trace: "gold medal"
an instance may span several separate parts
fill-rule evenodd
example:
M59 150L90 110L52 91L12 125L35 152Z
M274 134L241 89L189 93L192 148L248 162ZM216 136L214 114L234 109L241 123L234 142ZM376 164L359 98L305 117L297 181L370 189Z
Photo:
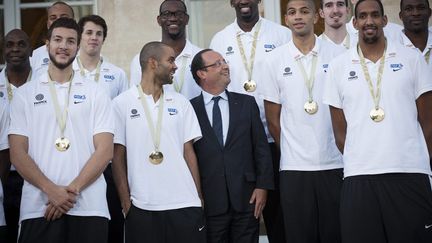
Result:
M312 115L316 113L318 109L318 105L317 102L316 102L312 100L313 101L307 101L304 105L304 109L308 114Z
M245 90L245 91L250 92L254 92L256 89L256 82L252 80L247 80L249 81L245 81L243 86Z
M385 117L385 113L383 109L379 107L377 108L373 108L370 112L370 118L375 122L381 122Z
M152 164L157 165L161 163L162 163L163 159L163 155L162 152L158 151L153 151L149 156L149 160Z
M62 137L55 139L55 146L58 151L63 152L67 150L70 146L70 141L66 138Z

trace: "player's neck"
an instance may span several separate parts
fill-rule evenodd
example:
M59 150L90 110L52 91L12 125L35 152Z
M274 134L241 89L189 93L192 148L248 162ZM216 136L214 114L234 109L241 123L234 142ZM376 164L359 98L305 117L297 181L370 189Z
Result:
M298 49L299 51L305 55L307 54L314 48L315 44L315 36L313 32L310 33L310 34L303 36L301 36L293 35L293 40L294 44Z
M245 32L250 32L258 21L259 21L259 14L255 14L257 15L255 16L249 20L246 20L241 18L237 18L237 23L240 28L241 29Z
M31 68L29 63L26 64L28 65L21 66L17 66L7 65L6 68L6 73L9 83L15 86L15 87L19 87L24 84L27 80L31 72Z
M101 58L100 55L100 53L95 55L89 55L84 53L80 53L79 57L79 61L87 71L93 71L97 66Z
M359 41L359 45L365 58L375 63L383 56L385 48L386 48L386 41L384 37L384 36L380 38L379 38L377 42L371 43L367 43L363 41Z
M405 34L415 47L416 47L422 51L425 49L427 44L429 32L428 29L423 30L425 31L417 32L413 32L406 30L404 30Z
M186 39L184 35L182 38L177 39L173 39L168 37L162 38L162 43L169 45L170 47L174 49L175 55L176 58L182 52L186 45Z
M347 35L347 32L345 24L344 24L339 28L337 29L330 27L325 28L324 34L332 41L337 44L341 44L343 42Z
M60 69L58 68L54 65L50 63L48 67L48 74L51 79L52 80L62 84L71 80L73 74L73 70L72 65L70 65L64 69Z
M145 74L143 73L140 84L142 88L143 93L147 95L152 95L155 103L156 102L158 101L163 91L163 88L160 82L156 79L154 75Z

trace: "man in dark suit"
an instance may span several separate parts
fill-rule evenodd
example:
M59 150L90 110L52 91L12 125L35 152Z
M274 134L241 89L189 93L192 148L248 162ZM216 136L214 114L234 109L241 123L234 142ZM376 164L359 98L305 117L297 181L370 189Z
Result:
M273 189L273 172L270 151L264 129L259 114L259 110L254 97L226 91L226 87L230 82L229 68L226 62L220 54L210 49L206 49L197 53L191 64L191 69L194 79L203 90L201 95L191 100L199 121L202 132L202 138L194 143L199 165L207 224L207 242L258 242L259 224L259 218L265 205L267 196L267 190Z

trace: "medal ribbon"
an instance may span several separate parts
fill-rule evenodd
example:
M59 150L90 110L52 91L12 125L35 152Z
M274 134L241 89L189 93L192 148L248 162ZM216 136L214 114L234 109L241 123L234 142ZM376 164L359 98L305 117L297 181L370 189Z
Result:
M99 81L101 65L102 63L102 58L100 58L96 67L96 73L94 79L95 82L97 82ZM81 76L84 77L85 77L85 69L82 64L80 60L79 55L77 58L77 62L79 67Z
M431 50L432 48L428 48L430 49L426 52L425 56L424 56L427 63L428 65L429 63Z
M68 109L70 97L72 83L73 75L74 77L74 73L73 71L69 81L68 92L68 94L65 99L65 105L63 111L61 111L55 86L55 82L54 80L53 82L48 72L49 85L50 93L53 100L54 107L56 115L56 119L59 126L61 138L64 138L64 133L66 126L67 119L68 113Z
M239 49L242 59L242 61L248 74L248 81L251 81L252 77L254 61L258 36L260 29L261 25L261 21L259 21L256 26L256 29L253 36L253 40L251 52L250 57L250 62L248 66L248 64L245 53L243 44L242 43L240 36L241 32L239 31L236 36L237 41Z
M377 81L377 85L376 83L377 89L375 94L374 89L372 81L369 73L368 68L366 65L364 56L361 49L359 45L357 47L360 59L360 63L367 82L368 82L370 93L373 99L375 105L375 109L379 109L380 98L381 94L381 84L382 78L385 62L387 43L386 41L383 55L380 59L380 65L378 70Z
M312 55L312 64L310 72L310 77L308 78L304 67L300 59L301 58L297 59L297 63L300 69L305 83L308 90L308 101L311 102L313 101L313 97L312 92L314 84L315 75L317 63L317 55L313 54Z
M155 129L153 121L150 114L150 111L144 96L141 85L137 85L137 87L141 101L147 121L149 129L150 130L156 152L159 152L160 139L161 135L162 116L163 112L164 100L164 96L163 91L159 99L158 118L156 126L156 129Z
M13 91L11 83L9 81L6 70L5 71L5 79L7 90L9 103L13 98ZM30 71L26 81L27 82L31 80L32 73L32 69L30 69Z
M180 70L180 74L178 82L174 82L174 87L176 91L176 92L180 93L182 89L184 83L184 79L186 67L187 59L189 57L183 56L182 57L182 65Z

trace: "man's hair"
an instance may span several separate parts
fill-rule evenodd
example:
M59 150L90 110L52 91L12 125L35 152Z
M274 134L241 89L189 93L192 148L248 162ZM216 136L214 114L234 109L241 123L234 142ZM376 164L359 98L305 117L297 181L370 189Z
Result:
M303 0L303 1L311 3L312 8L316 13L317 11L316 5L314 0ZM298 0L288 0L286 6L286 7L289 5L287 4L293 1L300 1ZM287 10L287 8L285 9Z
M358 18L358 10L357 12L359 4L366 1L370 1L368 0L360 0L355 4L354 15L355 13L355 18ZM378 3L380 10L381 16L384 16L384 8L382 2L379 0L372 0Z
M204 59L203 61L202 55L207 52L212 51L214 50L210 49L204 49L200 51L194 56L194 57L191 63L191 72L194 79L197 84L200 85L199 80L200 82L200 79L197 74L197 71L201 70L204 65L205 67Z
M183 0L165 0L160 4L159 13L160 15L162 12L162 6L167 2L180 2L184 8L185 13L187 13L187 9L186 5Z
M105 21L101 16L97 15L88 15L86 16L81 18L78 23L78 24L83 32L84 31L84 27L87 22L92 22L97 25L101 26L103 29L103 40L105 40L107 35L107 25Z
M323 9L324 5L324 0L321 0L320 3L320 8ZM349 5L348 4L348 0L344 0L345 6L348 7Z
M79 46L81 39L81 35L82 31L80 27L76 22L75 20L70 18L63 17L54 21L53 23L48 30L47 36L48 40L50 40L52 35L53 30L56 28L63 28L72 29L76 31L77 33L77 42L78 46Z
M427 7L430 8L430 5L428 0L423 0ZM400 9L402 12L403 8L402 10L404 0L401 0L400 3Z
M140 52L139 60L141 68L143 72L147 67L148 62L150 58L157 60L155 61L160 61L162 56L164 52L164 47L169 47L168 45L158 41L154 41L148 43L144 45Z
M62 1L56 1L58 2L54 2L51 6L47 8L47 14L48 12L53 6L58 5L62 5L67 6L70 10L72 14L72 16L70 17L74 18L74 11L72 7L66 3Z

